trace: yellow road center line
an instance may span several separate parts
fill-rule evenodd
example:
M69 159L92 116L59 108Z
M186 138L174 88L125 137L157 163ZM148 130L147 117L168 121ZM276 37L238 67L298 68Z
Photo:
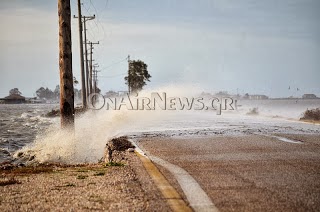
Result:
M186 203L182 198L178 192L173 188L167 180L161 173L158 169L152 162L151 160L146 157L145 157L136 151L135 152L138 156L142 162L145 168L166 200L170 207L173 211L192 211L192 210Z

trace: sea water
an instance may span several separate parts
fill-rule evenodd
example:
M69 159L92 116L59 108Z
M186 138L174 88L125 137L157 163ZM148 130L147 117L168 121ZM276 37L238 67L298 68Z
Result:
M320 125L306 124L298 121L305 110L320 107L320 99L308 100L293 100L288 99L278 100L243 100L239 99L237 110L229 111L223 111L220 116L215 111L197 110L112 110L104 108L100 110L91 110L75 118L75 131L61 130L59 117L53 118L45 118L41 116L54 108L58 109L59 105L44 104L38 105L21 104L17 105L0 105L0 162L10 161L21 152L35 156L36 161L41 162L84 163L94 163L103 157L104 149L107 140L113 137L125 135L135 138L144 137L175 136L196 136L233 135L262 133L266 134L275 133L303 133L320 134ZM255 114L250 114L253 108L257 108ZM171 95L177 96L182 94L177 92ZM196 95L196 93L189 93L189 95ZM147 91L143 94L148 95Z

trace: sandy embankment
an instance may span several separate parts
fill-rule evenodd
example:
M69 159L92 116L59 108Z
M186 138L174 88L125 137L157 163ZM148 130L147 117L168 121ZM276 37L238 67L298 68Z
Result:
M65 211L69 210L80 211L93 210L116 211L152 211L156 209L158 211L170 211L170 209L150 177L147 173L138 157L132 153L126 153L125 166L114 167L106 167L97 164L78 167L38 167L34 173L23 173L23 169L10 171L0 171L0 182L3 182L12 176L21 183L19 184L0 186L0 199L1 211L24 211L28 210L37 211L43 211L48 210L53 211Z

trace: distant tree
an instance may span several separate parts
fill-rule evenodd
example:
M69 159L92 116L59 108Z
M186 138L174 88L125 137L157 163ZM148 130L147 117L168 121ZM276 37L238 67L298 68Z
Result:
M60 87L58 84L53 92L54 93L54 97L57 99L59 99L60 93Z
M130 61L129 65L128 76L127 76L124 78L129 88L129 93L132 92L136 92L142 90L142 88L146 85L146 81L150 81L151 76L148 72L147 68L147 64L140 60L136 61L132 60L134 61Z
M74 98L77 99L81 97L81 91L76 88L74 88Z
M96 88L95 93L101 93L101 89L97 87Z
M46 98L49 99L53 99L54 97L54 92L51 90L47 88L46 89Z
M249 99L249 94L247 93L242 97L245 99Z
M45 88L44 87L40 87L36 92L37 97L41 99L45 98Z
M36 93L37 97L41 99L50 99L54 98L55 94L54 96L54 92L47 88L42 87L40 88L36 91Z
M79 82L76 78L77 77L73 77L73 81L75 85L76 83L76 85L80 83Z
M19 90L18 88L14 88L9 91L9 95L21 95L22 94Z

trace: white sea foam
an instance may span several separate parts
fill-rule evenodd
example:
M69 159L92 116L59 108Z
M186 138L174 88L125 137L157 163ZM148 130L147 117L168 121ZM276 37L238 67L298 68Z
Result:
M287 133L294 132L304 133L303 132L319 133L319 127L290 122L284 119L261 118L259 115L254 117L243 115L253 106L258 107L260 111L263 115L270 110L270 114L267 115L287 117L286 111L290 111L290 103L285 104L282 108L280 103L273 108L271 103L266 106L257 102L244 103L241 108L237 111L222 112L221 116L216 115L215 111L172 111L156 110L130 111L123 108L120 110L107 110L104 108L97 111L89 111L75 119L75 132L72 132L60 129L59 119L55 119L53 125L45 132L37 136L37 140L22 150L26 152L32 152L38 161L43 162L49 161L56 162L75 163L96 162L103 157L104 149L107 140L116 136L149 133L163 133L169 135L176 135L180 133L184 135L198 135L201 131L205 135L209 133L214 134L251 133L255 131L262 131L263 133L278 132L282 131ZM139 95L150 97L150 92L166 92L168 96L195 96L200 94L201 89L187 86L169 86L158 89L142 91ZM309 105L304 105L293 108L289 115L295 115L306 109Z

